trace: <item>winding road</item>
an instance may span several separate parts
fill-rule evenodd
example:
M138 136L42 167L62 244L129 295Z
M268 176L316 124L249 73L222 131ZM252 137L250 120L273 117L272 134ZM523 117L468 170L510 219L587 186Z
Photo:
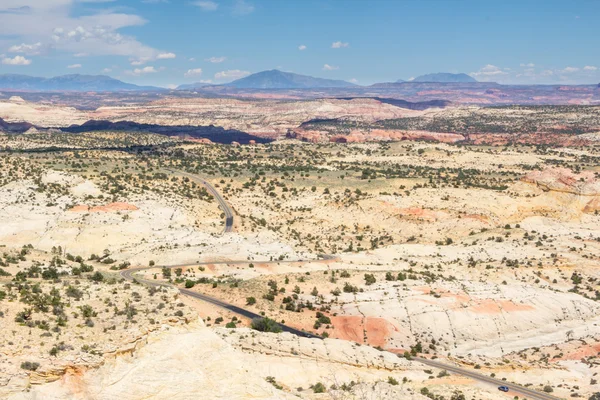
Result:
M428 359L414 357L411 359L426 365L444 370L468 377L478 381L497 386L505 386L509 388L511 393L524 395L526 399L549 400L561 400L560 398L515 384L488 376L462 368Z
M166 169L169 172L183 176L197 183L199 183L205 186L210 194L216 199L225 214L225 224L224 233L232 232L233 228L234 216L233 210L231 208L218 191L214 187L211 183L193 174L178 170Z
M177 288L183 294L209 303L233 312L239 315L250 319L259 318L264 318L261 315L237 306L230 304L209 296L187 289ZM142 279L138 277L134 277L133 274L142 271L157 268L179 268L191 265L187 264L185 265L161 266L134 268L121 271L121 276L128 281L135 281L150 286L168 286L177 287L173 285L168 285L163 282L157 282L150 280ZM315 338L320 338L320 337L310 333L299 330L295 328L280 324L282 331L291 333L300 337ZM193 266L223 264L248 264L248 261L239 262L210 262L193 264Z
M537 400L561 400L560 398L519 385L491 377L466 369L424 358L413 357L412 360L423 364L467 377L484 383L493 385L497 387L502 386L508 387L511 391L506 395L515 394L526 395L526 399ZM135 281L150 286L176 286L135 277L134 274L146 270L167 268L171 269L191 266L223 264L246 264L253 262L264 264L275 264L301 262L304 260L284 261L247 261L240 261L206 262L201 263L131 268L120 272L121 277L129 281ZM198 299L228 310L246 318L262 318L262 316L238 306L233 305L220 300L188 289L177 288L183 294ZM169 170L170 172L177 173L204 185L217 200L225 213L226 221L224 233L232 232L233 223L233 211L212 185L206 181L191 174L181 171ZM301 337L322 339L321 337L280 323L282 330ZM332 260L334 256L322 255L322 260Z

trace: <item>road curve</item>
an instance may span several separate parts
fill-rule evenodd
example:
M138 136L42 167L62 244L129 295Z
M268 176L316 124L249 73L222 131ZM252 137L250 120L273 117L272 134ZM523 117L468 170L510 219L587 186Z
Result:
M423 364L451 372L465 376L476 380L494 385L498 387L501 386L507 386L512 392L527 396L526 399L547 400L561 400L560 398L541 392L502 380L493 378L482 374L458 367L428 359L413 357L412 360L419 362Z
M536 400L561 400L560 398L541 392L526 388L520 385L497 379L466 369L424 358L413 357L412 360L426 365L451 372L474 379L478 381L498 386L507 386L512 392L527 396L527 399ZM120 273L123 278L129 281L134 281L150 286L175 286L149 280L138 278L133 278L135 273L147 270L161 268L168 268L170 269L190 266L224 264L246 264L252 261L222 261L220 262L206 262L191 264L182 264L166 266L141 267L122 270ZM188 289L177 288L183 294L198 299L228 310L244 317L252 319L257 318L262 318L262 316L253 312L217 299ZM322 337L306 332L297 329L283 324L279 324L284 332L288 332L301 337L322 339ZM292 261L253 261L259 264L279 263L293 263L303 261L301 260L294 260ZM322 260L330 260L335 258L333 256L322 255Z
M526 388L522 386L490 377L473 371L428 359L413 357L412 360L433 367L441 369L474 379L478 381L498 386L506 386L513 392L523 395L532 400L561 400L560 398L541 392ZM244 264L255 262L263 264L274 263L287 263L302 262L302 260L285 261L230 261L187 264L133 268L121 271L121 276L128 281L136 281L149 286L171 286L166 284L133 277L134 273L155 268L177 268L207 264ZM218 202L226 217L224 233L232 232L233 226L233 211L217 190L207 181L189 173L177 170L166 169L169 171L186 177L205 186ZM198 299L228 310L241 316L252 319L257 318L262 318L262 316L246 309L224 302L220 300L188 289L177 288L183 294ZM322 339L321 337L283 324L279 324L283 331L302 337ZM322 259L329 260L334 259L334 256L322 255Z
M496 386L507 386L512 392L527 396L526 399L535 400L562 400L557 397L502 380L493 378L473 371L433 360L416 357L413 357L412 360L426 365L471 378L478 381ZM232 261L204 262L192 264L183 264L164 266L142 267L127 269L120 272L121 276L128 281L134 281L150 286L176 286L139 278L134 278L134 274L141 271L160 268L167 268L171 269L192 266L214 264L246 264L253 262L264 264L293 263L302 261L303 260L280 261L249 261ZM257 318L262 318L262 316L253 312L217 299L188 289L177 288L183 294L198 299L228 310L241 316L252 319ZM322 337L283 324L279 324L284 332L288 332L301 337L322 339ZM335 256L321 255L321 260L333 260Z
M207 181L193 174L178 170L166 169L167 171L184 176L197 183L204 185L211 194L217 201L225 214L226 219L225 224L224 233L229 233L233 231L234 214L232 209L216 189Z
M230 304L217 299L188 289L180 288L160 282L155 282L151 280L136 278L132 275L138 272L155 268L169 268L169 269L182 267L184 265L174 265L172 266L160 266L133 268L121 271L120 274L123 278L129 281L134 281L150 286L170 286L175 287L183 294L209 303L228 310L249 319L260 318L264 317L246 309ZM279 324L282 330L282 331L291 333L297 336L309 338L321 338L318 336L283 324ZM212 264L235 264L248 263L248 261L239 261L235 262L198 263L193 265Z

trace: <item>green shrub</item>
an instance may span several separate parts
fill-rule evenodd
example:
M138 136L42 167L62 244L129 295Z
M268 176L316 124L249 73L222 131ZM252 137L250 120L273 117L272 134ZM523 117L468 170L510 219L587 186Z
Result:
M314 393L323 393L326 391L326 387L320 382L319 382L311 387Z
M265 332L280 333L282 330L280 325L275 321L267 317L262 318L254 318L251 324L251 328L258 331Z
M101 282L104 280L104 276L98 271L96 271L90 278L92 281L97 282Z
M36 362L24 361L26 362L22 362L20 367L25 370L32 371L36 371L40 366L40 364Z
M189 280L186 280L185 284L185 288L189 289L190 288L194 287L195 283L194 281L187 279Z

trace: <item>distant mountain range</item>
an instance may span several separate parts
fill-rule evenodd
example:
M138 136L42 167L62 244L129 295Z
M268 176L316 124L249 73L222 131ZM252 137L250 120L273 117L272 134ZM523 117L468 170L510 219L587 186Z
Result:
M450 73L430 73L432 74L427 74L416 77L412 82L421 82L444 83L474 83L479 82L467 74L461 73L456 74Z
M361 86L345 81L320 78L281 71L275 69L256 73L221 86L239 89L311 89L340 88L357 88ZM406 81L399 79L394 83L408 83L413 82L422 83L426 82L431 83L476 83L477 81L469 75L462 73L457 74L449 73L433 73L419 76L411 81ZM191 84L181 85L176 89L183 90L191 90L204 87L212 86L204 83Z
M61 76L50 78L34 77L25 75L9 74L0 75L0 89L4 89L36 91L105 91L109 92L118 91L122 91L165 90L157 87L147 86L139 86L132 84L126 83L108 76L101 75L95 76L74 74Z
M208 86L212 86L212 84L208 83L196 82L198 83L184 84L180 85L175 89L178 90L192 90Z
M341 80L336 80L319 78L276 70L269 70L256 73L229 83L227 86L238 88L273 89L290 89L313 88L332 88L355 87L355 84Z
M354 84L346 81L319 78L276 70L269 70L256 73L224 85L223 86L241 89L301 89L324 88L345 88L358 87ZM177 89L191 89L207 85L198 86L194 85L181 85Z

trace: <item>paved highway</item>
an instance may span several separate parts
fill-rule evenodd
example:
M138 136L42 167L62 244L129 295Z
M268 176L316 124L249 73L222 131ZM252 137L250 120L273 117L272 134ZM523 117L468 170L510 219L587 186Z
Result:
M561 400L560 398L541 392L526 388L522 386L497 379L466 369L428 359L413 357L412 360L430 366L471 378L475 380L496 386L507 386L511 392L522 395L531 400ZM164 266L144 267L127 269L119 272L124 279L131 281L135 280L143 284L151 286L165 286L165 282L158 282L133 277L134 273L155 268L176 268L212 264L247 264L251 262L266 264L291 263L300 262L304 260L284 261L247 261L240 261L207 262L192 264L183 264ZM262 316L245 309L188 289L177 288L183 294L213 304L231 311L241 316L252 319L257 318L262 318ZM204 185L219 203L226 216L225 233L232 231L233 223L233 211L212 185L206 181L191 174L182 171L168 170L171 172L179 174ZM280 324L283 331L302 337L322 339L319 336ZM336 257L326 255L322 255L322 260L330 260Z
M525 396L526 399L535 400L561 400L560 398L541 392L526 388L522 386L490 377L470 370L428 359L413 357L412 360L426 365L471 378L475 380L496 386L505 386L509 388L511 392ZM206 262L191 264L183 264L164 266L145 267L133 268L121 271L120 273L123 278L129 281L135 280L140 283L150 286L170 286L163 282L159 282L138 278L134 278L134 274L141 271L160 268L169 268L169 269L193 266L205 265L226 264L234 265L239 264L247 264L251 262L263 264L274 264L299 262L299 260L292 261L234 261ZM246 309L224 302L220 300L188 289L177 288L183 294L207 302L226 309L244 317L252 319L257 318L262 318L262 316ZM280 325L283 331L288 332L301 337L322 339L322 337L281 324ZM333 256L321 256L325 260L332 260Z
M233 211L231 208L217 190L207 181L193 174L178 170L166 169L170 172L184 176L197 183L204 185L207 189L213 196L218 202L221 208L225 214L226 219L225 224L224 233L232 232L233 228L234 216Z
M181 293L188 296L213 304L231 311L239 315L250 319L259 318L263 318L263 316L242 308L222 301L217 299L188 289L178 288ZM134 279L138 282L150 286L171 286L164 283L135 277L132 275L138 272L155 268L180 268L187 265L159 266L134 268L121 271L121 276L128 281L133 281ZM284 325L280 324L280 326L284 332L288 332L298 336L310 338L320 338L319 336ZM248 261L237 261L235 262L211 262L194 264L194 266L212 264L248 264Z
M493 378L473 371L428 359L413 357L412 360L419 362L423 364L465 376L481 382L491 384L497 387L501 386L505 386L511 389L509 393L513 392L516 394L524 395L526 399L545 400L561 400L561 399L552 395L527 388L522 386L498 379Z

